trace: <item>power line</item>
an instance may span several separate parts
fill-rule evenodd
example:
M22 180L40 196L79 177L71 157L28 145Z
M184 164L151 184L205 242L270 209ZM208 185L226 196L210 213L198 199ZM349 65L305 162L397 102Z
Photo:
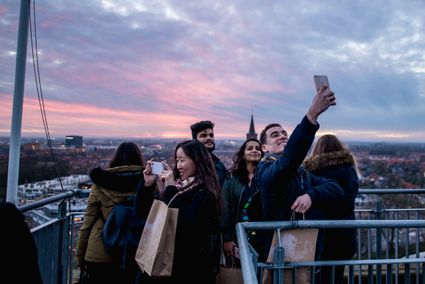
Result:
M37 27L36 29L36 17L35 0L33 0L33 16L31 22L31 9L29 12L30 21L29 22L30 30L31 48L33 67L35 79L36 89L40 110L48 147L54 163L56 172L62 191L64 191L62 180L60 176L56 158L53 150L52 141L50 134L48 123L47 116L45 109L44 99L41 82L41 78L39 65L38 54ZM34 34L33 31L33 26L34 28Z

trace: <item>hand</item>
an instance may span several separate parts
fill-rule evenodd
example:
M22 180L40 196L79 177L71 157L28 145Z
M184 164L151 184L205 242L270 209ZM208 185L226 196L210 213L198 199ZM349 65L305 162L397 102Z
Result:
M295 212L304 214L311 206L312 205L312 201L309 195L308 194L304 194L304 195L299 196L295 201L291 207L292 210L295 210Z
M232 257L236 256L234 254L234 250L237 246L236 245L233 241L227 241L223 243L223 249L226 256L234 256Z
M163 162L162 163L164 166L164 170L159 175L159 179L162 184L163 182L164 187L171 185L175 185L174 175L173 171L169 165L167 163Z
M146 187L151 186L154 184L157 179L157 175L152 174L152 165L153 159L152 159L148 161L147 160L147 165L144 171L143 170L144 180L144 184Z
M307 117L312 124L316 124L317 120L317 119L321 113L325 112L330 106L336 105L336 100L335 95L333 91L327 89L328 87L324 85L323 84L315 96L311 105L307 113Z

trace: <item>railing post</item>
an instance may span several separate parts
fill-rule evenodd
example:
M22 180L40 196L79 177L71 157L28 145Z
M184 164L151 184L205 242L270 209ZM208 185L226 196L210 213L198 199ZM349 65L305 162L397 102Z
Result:
M278 241L278 245L274 251L273 259L273 263L279 265L280 267L285 264L284 263L284 254L285 252L283 246L281 242L281 233L280 229L276 229L276 236ZM277 270L274 270L274 275L273 279L274 279L273 283L284 283L284 280L282 268ZM295 275L295 274L296 273L292 274Z
M376 233L377 234L376 239L376 257L377 259L381 259L382 239L382 230L381 228L377 228ZM383 211L382 208L382 195L380 194L379 193L378 198L376 204L376 218L377 220L381 220L381 215ZM377 265L376 268L377 272L376 275L376 279L378 284L382 283L382 269L381 265Z

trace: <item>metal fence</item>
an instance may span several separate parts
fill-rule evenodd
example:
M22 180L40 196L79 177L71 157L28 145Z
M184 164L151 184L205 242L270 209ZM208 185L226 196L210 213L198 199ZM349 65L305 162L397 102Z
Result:
M245 283L261 283L265 272L272 273L273 283L284 283L284 271L296 271L292 275L292 279L285 281L291 283L296 283L295 275L303 267L308 267L311 274L311 284L315 281L313 272L324 266L334 267L338 265L346 265L344 283L425 283L424 265L425 261L423 250L425 250L425 222L423 217L425 213L423 208L384 208L383 201L385 195L406 194L416 195L425 193L423 189L415 190L395 189L389 190L373 189L371 190L360 190L359 194L368 195L373 202L369 202L370 209L363 208L356 210L356 220L346 221L342 220L334 221L301 221L279 222L252 222L238 223L237 228L238 243L240 248L242 270ZM273 264L258 261L258 254L249 243L247 236L247 231L258 230L274 230L280 233L290 229L307 229L310 228L356 228L358 248L356 255L351 260L333 261L284 262L285 252L281 243L275 251Z
M59 201L59 213L57 217L41 225L31 229L38 251L38 261L43 283L48 284L68 283L71 274L69 270L72 257L72 250L70 244L71 237L70 233L72 227L70 214L67 214L67 204L66 200L74 196L74 191L70 191L60 194L26 205L18 207L21 212L25 213L43 206L49 204Z
M370 201L365 207L356 209L356 221L304 221L282 222L264 222L238 223L237 228L237 234L240 250L242 270L245 283L260 283L265 269L271 269L275 275L273 279L274 283L282 283L280 280L286 270L296 270L303 266L314 267L342 265L346 265L346 283L425 283L424 265L425 261L423 253L425 233L425 208L384 208L384 196L398 194L420 195L425 193L425 189L396 189L390 190L376 189L366 190L359 190L359 195L368 196ZM271 264L258 262L257 255L247 240L246 230L277 230L284 231L293 228L356 228L357 232L358 250L353 259L344 261L316 261L300 263L286 263L282 261ZM54 219L40 226L31 229L38 249L40 270L45 283L73 283L75 263L74 258L75 243L81 222L74 222L73 214L69 214L66 201L74 195L75 191L70 191L33 203L19 207L20 212L28 212L54 202L61 201L59 205L59 215ZM279 258L284 260L284 250Z

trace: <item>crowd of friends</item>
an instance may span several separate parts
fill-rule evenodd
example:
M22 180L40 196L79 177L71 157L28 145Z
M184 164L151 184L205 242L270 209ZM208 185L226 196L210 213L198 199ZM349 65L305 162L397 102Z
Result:
M215 154L214 123L204 120L190 126L193 139L179 143L174 150L174 167L161 160L164 169L157 175L152 172L154 160L144 161L139 145L129 142L122 143L107 167L92 169L90 176L94 184L89 197L84 222L80 231L76 252L77 265L85 268L90 276L89 283L214 283L220 268L220 258L223 253L228 261L238 262L238 248L235 227L238 222L253 221L287 221L294 214L299 218L310 220L345 220L354 219L354 200L358 190L358 178L355 158L345 145L334 135L325 135L319 138L309 154L319 128L318 117L330 107L336 105L335 94L323 85L318 91L305 115L289 137L287 132L279 123L271 123L262 130L259 140L252 138L245 141L234 155L231 168L227 169ZM138 218L146 218L154 200L158 199L167 203L176 195L170 207L179 208L175 242L175 251L171 277L150 277L138 268L135 262L122 269L119 256L107 253L101 240L101 230L114 205L126 200L130 196L135 196L134 209ZM316 249L316 260L336 260L349 259L354 255L356 248L355 231L350 229L327 229L319 231ZM259 261L265 261L270 245L273 232L258 232L252 231L248 234L249 242L258 253ZM316 283L329 283L331 276L337 284L342 282L344 270L342 265L333 271L326 269L315 271Z

